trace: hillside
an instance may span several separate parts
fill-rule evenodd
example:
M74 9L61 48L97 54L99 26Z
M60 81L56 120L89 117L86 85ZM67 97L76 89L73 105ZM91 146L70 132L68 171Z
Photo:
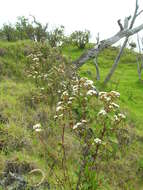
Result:
M27 76L27 68L29 68L29 64L27 57L31 52L33 48L33 43L29 41L20 41L18 42L0 42L0 161L0 172L1 170L0 182L1 190L5 186L9 189L67 189L54 184L59 184L60 178L62 174L62 169L60 165L60 151L59 147L60 135L60 130L55 123L53 117L58 99L54 91L61 79L57 77L55 73L52 74L53 80L50 87L51 91L46 91L42 92L42 88L38 88L40 83L45 89L48 82L35 83L34 80ZM126 128L123 128L121 136L122 147L116 143L110 149L110 154L107 158L105 153L101 159L100 155L97 161L97 169L99 172L94 180L97 182L95 189L106 190L143 190L143 185L142 181L143 173L143 111L143 82L139 81L138 77L136 59L136 53L130 50L126 49L118 67L114 75L106 88L102 86L103 80L113 63L119 48L111 48L106 49L100 54L99 61L99 65L101 73L101 81L97 83L95 74L96 70L92 61L88 62L78 71L80 76L93 80L98 91L109 91L113 90L120 93L120 98L118 102L122 111L126 116ZM68 163L68 168L74 182L77 178L75 171L76 163L80 161L79 154L79 143L70 130L67 130L65 137L67 145ZM84 50L80 50L72 46L64 46L60 50L66 59L74 60L81 55ZM7 174L9 172L18 174L21 178L21 183L25 184L25 180L29 185L21 185L9 175L7 178L3 176L3 172ZM33 130L33 126L40 123L45 131L41 136ZM38 184L41 179L41 174L45 176L43 182L35 188L34 184ZM93 116L94 112L94 106L89 114L92 122L94 120ZM54 58L51 54L52 63L54 68ZM90 189L90 187L84 188L82 190ZM50 50L49 53L57 50ZM46 52L46 47L44 51Z

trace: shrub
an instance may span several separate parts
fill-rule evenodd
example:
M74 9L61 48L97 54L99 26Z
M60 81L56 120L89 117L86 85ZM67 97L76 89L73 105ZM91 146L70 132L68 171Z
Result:
M34 40L34 28L32 24L30 23L28 19L23 16L19 17L18 16L18 21L17 21L15 26L17 35L17 39L23 40L25 39L29 39Z
M33 52L27 57L28 61L27 64L26 73L27 77L30 77L34 81L40 92L41 99L46 100L48 99L51 103L55 101L58 97L58 94L60 94L65 85L65 83L68 83L73 72L73 68L71 64L68 61L61 53L58 48L52 48L45 43L36 43L34 47L33 48Z
M119 106L114 102L119 98L120 94L114 91L108 92L100 92L98 93L92 81L85 78L81 78L75 75L71 80L69 86L66 86L65 90L62 91L60 100L57 104L56 109L56 113L54 117L55 124L59 129L61 136L61 141L58 133L57 139L56 137L54 143L57 141L59 149L58 158L60 164L58 166L55 163L51 170L51 175L55 176L57 182L57 186L66 189L92 189L96 190L99 186L99 182L97 178L98 172L97 174L96 165L98 164L97 160L101 157L103 160L102 156L104 151L112 151L111 149L112 145L114 147L118 143L117 134L118 129L124 127L124 122L125 116L119 110ZM68 132L72 138L73 142L76 142L76 146L78 146L78 158L70 163L72 157L68 157L68 152L70 148L70 142L66 140L67 134ZM38 134L39 141L45 148L47 141L45 137L44 139L45 129L39 124L33 126L34 131ZM59 176L56 172L57 167L59 167L63 174ZM73 175L70 170L71 167L76 168Z
M9 41L15 41L16 39L16 31L14 27L10 24L4 24L2 29L1 30L1 39L3 39Z
M90 36L90 32L87 30L83 31L76 31L71 34L70 39L71 37L71 42L79 48L82 49L84 49L86 45L89 41Z
M51 47L56 47L62 44L64 40L64 26L61 26L54 29L54 30L47 33L47 37L48 43L49 43Z

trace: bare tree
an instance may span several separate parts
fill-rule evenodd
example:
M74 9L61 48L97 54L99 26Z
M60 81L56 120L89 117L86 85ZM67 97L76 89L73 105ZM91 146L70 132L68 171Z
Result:
M141 76L143 68L143 56L141 47L140 42L139 36L137 33L137 39L139 51L139 55L137 55L137 68L139 79L140 80L142 80ZM143 39L141 39L141 43L143 47Z
M123 45L122 45L118 54L113 65L111 69L107 75L104 81L104 85L106 85L109 81L111 77L114 73L119 63L121 57L123 53L124 49L126 46L128 42L129 38L128 36L127 36L124 41ZM131 30L135 22L135 21L139 14L138 11L139 7L138 4L138 0L136 0L136 4L135 11L130 24L129 29L128 27L130 18L132 17L128 16L130 17L125 17L124 24L124 29L122 30L127 30L127 29Z
M29 15L33 18L33 22L36 24L35 31L35 37L38 42L44 40L42 39L47 37L47 32L46 31L48 27L48 23L47 22L45 26L43 26L40 22L39 23L33 15Z
M131 36L137 33L143 29L143 24L142 24L138 26L133 28L134 23L136 19L143 11L138 12L139 7L138 4L138 0L136 0L136 5L135 12L130 24L130 27L126 29L124 29L123 25L122 25L120 20L117 21L119 25L120 29L120 31L116 33L116 34L109 38L99 42L95 47L90 49L86 52L81 55L77 60L73 61L73 64L75 64L76 68L77 69L86 63L86 61L87 61L94 58L95 61L97 59L97 57L101 51L109 46L110 46L114 44L120 40L125 37L126 38L121 49L120 48L121 55L124 48L124 47L128 41L127 39ZM96 61L95 67L96 65L96 69L98 69L98 74L99 72L99 70L97 62ZM118 55L119 57L116 62L118 62L118 59L120 59L120 56ZM128 23L130 19L130 17L129 16L128 19ZM97 77L98 81L100 77ZM127 27L127 24L126 25Z
M100 80L100 74L98 64L98 54L96 54L97 52L95 54L94 62L96 69L96 79L99 80ZM99 34L98 32L96 39L96 46L99 46L100 41Z

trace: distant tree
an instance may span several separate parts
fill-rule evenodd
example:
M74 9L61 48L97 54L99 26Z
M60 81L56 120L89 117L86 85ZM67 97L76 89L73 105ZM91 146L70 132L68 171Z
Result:
M87 30L83 31L76 31L72 33L70 37L73 44L77 46L78 48L83 49L84 49L86 45L89 41L90 36L90 32Z
M57 27L53 30L47 33L47 37L48 43L49 43L51 47L57 47L57 46L62 44L64 40L64 26L61 25L60 27Z
M44 26L38 21L37 21L35 17L31 15L33 19L33 24L35 24L34 31L35 40L39 42L42 41L47 38L47 32L48 24L47 22L45 26Z
M6 39L8 41L15 41L16 39L16 31L14 27L10 24L4 24L1 30L1 33L3 37L3 39Z
M23 15L22 17L18 17L18 21L17 21L15 26L16 28L18 39L22 40L25 39L29 39L34 40L34 29L33 25L29 22L28 18L25 18Z

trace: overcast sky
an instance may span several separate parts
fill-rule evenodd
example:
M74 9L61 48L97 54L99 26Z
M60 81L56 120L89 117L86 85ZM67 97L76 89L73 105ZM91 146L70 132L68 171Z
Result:
M0 27L4 23L12 22L13 23L16 21L16 17L20 16L24 16L28 17L30 14L35 16L40 22L44 23L48 22L50 26L64 25L66 29L66 33L69 33L75 30L80 30L89 29L91 32L93 41L95 38L97 33L99 32L102 39L109 37L115 33L119 30L117 23L117 21L120 17L123 21L125 16L128 16L133 13L135 5L135 0L1 0L0 5L1 5L0 14ZM143 23L143 16L140 16L135 24ZM143 8L143 0L139 0L140 8Z

